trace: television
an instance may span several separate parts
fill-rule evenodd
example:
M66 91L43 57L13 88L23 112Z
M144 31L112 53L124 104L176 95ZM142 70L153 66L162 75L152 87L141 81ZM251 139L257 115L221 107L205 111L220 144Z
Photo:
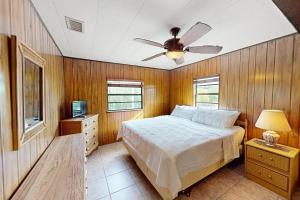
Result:
M84 117L87 111L87 102L83 100L79 100L81 101L72 101L71 109L72 113L72 117L74 118L79 117Z

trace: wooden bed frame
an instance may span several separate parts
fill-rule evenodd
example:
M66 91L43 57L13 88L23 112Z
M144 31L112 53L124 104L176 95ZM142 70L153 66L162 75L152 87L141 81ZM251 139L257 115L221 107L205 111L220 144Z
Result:
M203 169L204 168L189 173L183 177L181 177L181 182L182 186L180 194L181 193L183 193L189 196L191 192L191 188L193 185L214 172L221 168L227 164L233 160L231 160L227 162L221 161L219 161ZM155 179L156 181L156 176L154 172L153 172L147 167L145 163L138 155L134 148L132 148L130 144L124 139L122 141L130 154L135 161L137 165L151 183L159 193L164 200L168 200L173 199L169 190L168 189L157 185ZM236 121L235 125L240 126L242 126L245 130L245 134L243 142L241 145L240 152L242 154L244 149L243 147L245 142L247 141L247 129L248 123L246 119L244 121L238 120Z

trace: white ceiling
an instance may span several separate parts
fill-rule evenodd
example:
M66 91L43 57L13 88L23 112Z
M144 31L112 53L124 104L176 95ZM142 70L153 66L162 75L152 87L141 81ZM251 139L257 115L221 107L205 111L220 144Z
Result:
M142 44L133 41L133 38L139 37L155 41L162 43L172 37L169 33L169 29L174 26L178 26L182 28L179 37L198 21L208 24L214 29L190 46L203 45L219 45L224 47L220 54L221 54L297 32L294 28L271 0L32 0L32 1L61 51L64 56L119 63L167 69L177 68L176 64L165 56L149 61L145 62L140 61L145 58L164 51L164 49ZM66 29L65 16L77 19L85 22L84 33L79 33ZM185 56L185 61L184 65L206 59L215 55L203 55L187 53Z

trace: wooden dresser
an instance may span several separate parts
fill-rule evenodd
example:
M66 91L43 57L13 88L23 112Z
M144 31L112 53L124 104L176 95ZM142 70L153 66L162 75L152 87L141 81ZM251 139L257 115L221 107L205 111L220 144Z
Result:
M65 119L61 121L61 135L65 135L79 133L84 133L85 137L86 147L86 155L88 155L98 148L98 114L90 114L83 118L75 118Z
M299 176L298 177L299 169L299 149L289 147L282 145L278 145L278 148L271 148L262 144L263 140L258 139L254 138L246 143L246 160L245 164L246 170L246 176L250 179L271 190L291 200L292 193L297 184Z
M86 169L84 147L85 149L84 138L84 134L73 134L75 135L61 136L55 138L37 163L25 179L11 199L14 200L39 200L43 199L52 200L86 200Z

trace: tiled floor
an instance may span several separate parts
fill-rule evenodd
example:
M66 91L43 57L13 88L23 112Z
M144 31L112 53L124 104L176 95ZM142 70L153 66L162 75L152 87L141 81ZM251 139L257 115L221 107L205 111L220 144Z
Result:
M88 161L87 165L88 171L88 200L156 200L161 199L159 195L147 179L137 167L125 148L121 142L112 144L100 146L98 150L88 157ZM192 188L191 198L183 195L179 196L176 200L278 200L285 199L262 187L255 183L244 178L243 173L243 163L236 161L214 173L198 183ZM294 196L293 200L300 200L300 190Z

